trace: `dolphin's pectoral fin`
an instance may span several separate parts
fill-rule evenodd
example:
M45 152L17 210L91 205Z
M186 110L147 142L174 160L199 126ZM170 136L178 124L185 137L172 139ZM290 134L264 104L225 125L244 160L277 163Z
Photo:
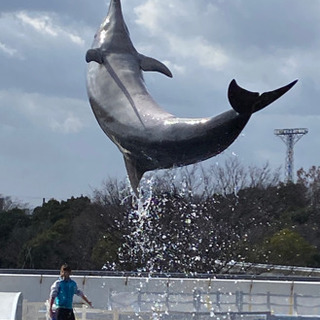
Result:
M88 63L92 61L94 61L100 64L103 64L104 61L102 53L100 48L95 48L97 49L89 49L86 54L86 62Z
M130 182L132 188L136 195L138 195L138 187L141 179L144 173L145 172L138 169L138 168L132 160L124 156L124 159L126 168Z
M294 86L298 80L296 80L289 84L285 86L269 92L266 92L260 95L259 93L255 92L251 92L247 90L242 88L237 84L235 80L232 80L229 86L228 93L228 98L230 103L234 110L241 114L246 113L251 114L258 111L262 109L273 102L279 98Z
M141 54L139 54L140 64L141 69L144 71L157 71L164 74L169 77L172 77L172 74L170 70L161 62L153 58L145 56Z

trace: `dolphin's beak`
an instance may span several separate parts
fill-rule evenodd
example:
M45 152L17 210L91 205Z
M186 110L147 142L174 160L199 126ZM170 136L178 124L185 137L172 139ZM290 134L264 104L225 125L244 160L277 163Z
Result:
M110 3L109 7L108 16L110 20L119 20L120 17L120 20L123 20L121 4L121 1L119 0L111 0Z
M124 22L124 19L122 14L121 1L119 0L110 0L109 8L107 16L100 28L101 30L106 29L104 30L111 28L119 28L119 26L123 26Z
M110 9L116 9L121 10L121 1L119 0L110 0L109 10Z

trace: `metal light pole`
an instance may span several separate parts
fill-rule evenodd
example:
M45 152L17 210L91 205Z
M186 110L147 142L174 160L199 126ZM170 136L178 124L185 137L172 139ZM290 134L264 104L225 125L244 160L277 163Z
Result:
M287 147L285 166L286 170L285 175L286 173L286 182L293 182L294 178L293 176L294 150L294 146L302 137L304 135L308 133L308 129L304 128L297 128L293 129L276 129L274 130L274 134L278 136L283 140Z

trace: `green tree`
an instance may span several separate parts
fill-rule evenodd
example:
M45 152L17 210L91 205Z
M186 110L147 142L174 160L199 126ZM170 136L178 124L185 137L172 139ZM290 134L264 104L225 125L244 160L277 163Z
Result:
M27 234L26 231L30 224L31 218L29 214L27 209L14 208L7 211L0 211L0 268L13 268L17 266L18 262L18 257L17 253L24 244L27 238Z
M20 263L23 268L57 268L64 262L74 263L74 252L78 252L77 243L73 239L73 223L77 216L90 204L90 200L85 197L79 197L60 202L53 199L44 204L40 207L36 208L32 216L30 229L31 237L25 244L21 250L19 259Z
M274 264L282 265L299 266L309 266L311 267L317 265L318 253L316 247L307 242L299 233L291 229L285 228L276 233L270 238L265 242L264 249L268 258L268 262Z

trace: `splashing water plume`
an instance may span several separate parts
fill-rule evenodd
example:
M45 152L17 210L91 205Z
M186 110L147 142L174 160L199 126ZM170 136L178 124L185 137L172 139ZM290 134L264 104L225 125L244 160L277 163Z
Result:
M203 202L193 193L192 182L187 175L178 176L172 172L171 178L165 180L170 182L170 192L160 192L157 178L144 179L139 198L133 197L132 205L127 212L129 231L124 237L124 245L118 250L121 263L125 264L129 262L138 272L157 273L180 272L184 273L211 272L216 272L215 266L217 259L221 261L223 256L230 261L231 246L240 240L236 230L224 223L217 223L221 219L217 216L209 216L208 212L217 201L212 199ZM204 268L210 266L210 270Z

